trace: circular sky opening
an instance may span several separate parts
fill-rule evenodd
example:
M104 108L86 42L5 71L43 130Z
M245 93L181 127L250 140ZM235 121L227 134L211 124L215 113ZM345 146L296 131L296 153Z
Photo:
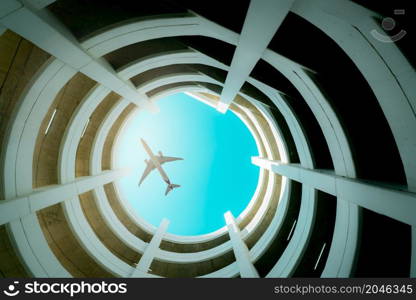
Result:
M221 114L215 109L182 92L156 101L161 112L154 114L141 111L129 120L119 138L115 162L118 168L129 167L133 172L119 181L118 185L122 195L128 200L138 216L157 227L163 218L169 219L168 233L180 235L195 235L206 234L217 230L225 225L224 212L231 211L236 218L248 205L256 189L259 176L259 168L251 163L251 156L259 156L255 141L246 125L232 112ZM160 165L172 184L181 185L165 195L167 184L157 169L152 170L139 186L139 181L147 165L146 160L151 160L140 139L145 141L154 155L164 157L178 157L184 159L164 163Z

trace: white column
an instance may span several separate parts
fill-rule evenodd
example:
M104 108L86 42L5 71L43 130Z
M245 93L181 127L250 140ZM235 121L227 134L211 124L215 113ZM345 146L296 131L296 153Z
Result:
M234 215L229 211L224 214L224 216L228 230L231 242L232 242L234 254L236 258L237 263L239 267L240 273L241 278L258 278L259 274L252 263L250 254L249 250L247 246L242 239L240 231L235 222Z
M233 57L229 73L228 73L217 109L222 112L226 112L228 108L260 58L262 57L263 53L292 6L293 0L282 0L278 1L272 0L251 0L236 50Z
M170 221L164 218L161 222L159 227L152 238L150 242L146 248L139 262L131 277L135 277L139 276L141 272L147 273L149 269L159 247L162 239L167 229Z
M380 37L386 38L391 41L392 36L384 34L380 35L383 31L378 21L374 18L375 13L362 7L350 1L343 0L331 1L315 1L299 0L292 6L292 11L320 29L335 41L353 61L367 81L377 99L390 127L400 154L406 176L408 188L411 192L416 192L416 168L414 156L416 149L416 137L413 132L416 125L415 111L416 105L416 93L414 88L416 80L414 69L395 43L383 42ZM412 271L415 275L416 263L416 250L413 246L412 257ZM404 28L395 28L394 34L401 33ZM414 233L412 243L416 244ZM407 35L402 38L409 38Z
M292 11L302 17L325 33L338 44L358 68L376 97L389 125L399 151L406 177L409 190L416 191L416 161L413 156L416 151L416 137L414 133L416 126L416 91L414 87L416 83L416 74L413 67L400 50L395 43L388 43L382 42L373 36L374 32L383 32L383 30L375 19L374 13L351 1L341 0L331 1L319 0L315 1L299 0L292 7ZM401 27L394 29L394 33L400 32ZM404 36L404 39L412 37Z
M148 100L146 95L138 93L132 83L121 79L111 67L104 60L96 59L85 52L80 46L78 42L67 29L54 18L45 10L33 11L28 6L23 6L13 11L0 19L0 24L10 29L65 63L77 71L81 72L139 106L149 108L155 111L156 109ZM6 8L10 10L9 6L14 3L20 3L15 0L8 0L4 3L0 3L0 10Z
M314 188L341 198L346 201L356 204L360 206L413 226L416 225L416 219L413 214L416 210L416 193L391 188L388 186L374 184L351 178L335 175L335 172L328 172L321 170L306 169L297 164L286 164L256 157L252 157L252 162L256 165Z
M47 207L70 199L76 197L80 194L118 179L129 174L131 170L117 170L113 171L106 171L94 176L81 177L70 183L39 188L34 190L30 194L20 197L8 200L4 200L0 201L0 225L7 223L13 220L21 218L28 215L33 214L37 211Z

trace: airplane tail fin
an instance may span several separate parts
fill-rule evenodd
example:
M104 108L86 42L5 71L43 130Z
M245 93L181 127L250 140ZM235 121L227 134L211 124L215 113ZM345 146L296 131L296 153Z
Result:
M179 186L181 185L173 184L168 184L167 188L165 192L165 196L171 191L175 188L181 187Z

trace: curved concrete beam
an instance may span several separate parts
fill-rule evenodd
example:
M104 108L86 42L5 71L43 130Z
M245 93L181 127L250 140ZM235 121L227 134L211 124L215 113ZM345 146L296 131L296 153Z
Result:
M308 1L301 0L295 3L293 11L319 28L335 41L353 61L366 79L377 98L394 136L403 164L409 189L412 191L416 191L416 162L414 158L416 151L416 137L413 132L416 127L416 93L414 89L416 82L416 75L413 68L394 43L385 43L378 40L371 34L375 31L384 32L374 19L374 13L350 1L338 0L329 2L319 1L313 5ZM412 270L416 269L416 250L412 249ZM326 4L323 10L322 4ZM394 103L390 99L395 99Z
M2 158L5 193L6 199L14 198L32 193L32 163L36 140L43 119L59 91L70 79L76 72L57 60L51 57L33 79L33 85L21 95L21 105L15 112L13 119L5 138L7 147ZM66 277L71 275L64 269L51 250L42 232L36 215L32 214L9 223L8 230L12 237L16 251L21 258L29 273L37 277L61 276Z

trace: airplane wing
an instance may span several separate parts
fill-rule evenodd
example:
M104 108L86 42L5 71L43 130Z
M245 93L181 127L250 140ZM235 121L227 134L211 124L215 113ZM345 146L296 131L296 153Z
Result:
M167 162L169 162L179 160L183 160L183 158L172 157L164 156L156 156L156 157L161 165Z
M151 171L155 169L155 166L154 165L150 160L147 164L146 169L145 169L141 178L139 182L139 186L143 181L148 175Z

